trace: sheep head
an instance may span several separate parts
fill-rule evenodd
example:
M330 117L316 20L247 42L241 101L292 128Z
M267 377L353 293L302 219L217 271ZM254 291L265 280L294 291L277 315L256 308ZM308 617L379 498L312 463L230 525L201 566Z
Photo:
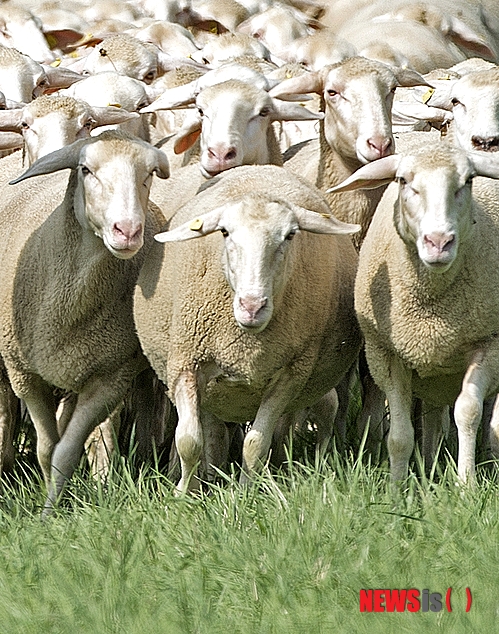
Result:
M459 247L471 235L474 222L474 215L471 186L474 176L484 176L499 179L499 161L483 152L467 152L449 145L436 143L430 150L426 147L415 151L405 156L393 155L363 166L347 179L328 191L337 192L374 188L395 180L398 193L394 209L394 224L399 235L426 268L441 273L449 270L458 257ZM385 196L390 195L388 190Z
M276 301L282 294L292 267L290 263L293 257L293 243L296 235L298 250L300 241L299 232L329 234L350 234L360 230L359 226L340 222L332 216L311 211L293 203L260 194L247 194L240 199L226 204L202 215L170 231L155 235L158 242L174 242L203 237L218 231L223 235L222 264L225 276L234 293L233 310L235 320L243 330L254 333L262 332L271 320Z
M167 157L158 149L133 137L114 131L107 131L98 136L78 141L39 159L22 175L10 183L15 184L33 176L51 173L68 168L74 171L75 181L73 199L74 213L83 229L90 231L103 240L105 247L115 256L121 259L128 259L134 256L143 245L145 220L152 177L154 171L161 179L170 176Z

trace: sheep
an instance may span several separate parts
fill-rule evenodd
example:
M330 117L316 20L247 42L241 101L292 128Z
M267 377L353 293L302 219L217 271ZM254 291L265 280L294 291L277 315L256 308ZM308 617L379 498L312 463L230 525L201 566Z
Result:
M374 379L387 396L390 412L390 430L388 440L392 482L405 480L414 443L411 416L412 395L438 407L454 404L454 416L458 431L458 476L463 483L475 479L475 442L484 399L499 391L499 350L497 340L499 325L498 282L495 263L499 255L499 218L497 211L499 188L495 182L475 176L499 179L499 166L487 153L466 151L449 143L428 143L408 153L386 157L363 167L335 189L343 192L358 187L375 187L394 180L381 199L361 250L355 289L355 309L366 343L366 355Z
M150 85L157 77L174 68L181 63L185 65L197 65L191 58L175 58L163 52L156 46L139 40L130 35L123 33L107 37L83 60L82 69L83 74L95 74L105 71L113 71L139 80Z
M169 177L167 159L159 150L140 140L117 131L106 131L99 136L81 140L39 159L22 175L13 181L16 187L4 188L0 223L3 228L0 275L0 318L3 335L0 344L0 354L16 396L24 400L37 431L37 453L47 487L45 514L50 513L81 455L84 442L93 428L109 414L122 399L134 377L149 366L140 349L133 322L132 307L133 288L146 251L164 219L158 208L147 201L153 172L162 178ZM65 431L59 439L52 392L54 387L79 394L76 406ZM71 172L67 184L57 171L70 168ZM44 174L35 187L29 179Z
M126 75L119 74L114 71L105 71L100 73L86 77L64 90L60 91L60 94L68 95L77 99L87 102L90 106L102 108L113 105L131 113L138 113L140 109L148 105L153 99L148 86L142 82ZM145 114L123 121L108 125L117 125L119 129L123 130L146 141L151 141L148 118Z
M354 56L336 64L326 66L319 72L311 72L282 82L268 92L271 96L284 98L287 94L313 92L320 94L324 102L325 117L320 125L320 138L289 149L284 156L284 163L287 168L306 177L324 191L346 178L360 165L393 152L393 139L391 130L390 111L396 86L430 85L421 75L409 69L390 68L379 62ZM362 231L355 236L356 246L360 245L380 196L363 192L349 199L348 205L334 194L327 194L328 201L339 219L344 221L362 225Z
M70 144L79 139L89 136L91 132L98 127L125 122L139 118L136 113L130 113L121 108L113 107L93 107L84 101L61 95L43 95L22 108L0 111L0 130L7 130L21 133L29 166L37 159L55 150ZM18 156L12 160L13 168L20 170L21 164ZM9 172L4 162L2 172Z
M54 61L55 56L50 49L41 29L41 21L28 10L11 2L0 4L0 45L9 47L17 50L24 54L30 56L34 61L50 63Z
M323 117L323 113L314 113L299 105L284 102L270 97L268 92L249 83L236 79L231 79L202 89L195 99L196 110L192 116L188 117L183 126L174 139L174 150L176 154L184 152L192 146L200 135L201 140L199 166L204 177L209 178L221 171L245 164L282 164L281 151L270 122L288 120L318 120ZM140 112L148 112L167 107L182 107L193 99L191 88L187 85L167 92L155 102ZM168 100L169 96L175 96L175 100Z
M349 236L358 226L337 222L321 194L300 178L277 166L238 166L217 179L183 207L173 218L167 231L155 237L167 246L153 245L139 275L134 302L135 325L144 351L160 379L167 385L179 417L175 440L182 468L178 491L194 490L199 484L195 477L197 461L217 426L216 420L240 422L255 420L243 446L243 481L249 480L265 459L277 420L284 412L302 409L320 398L339 381L354 360L361 342L352 310L351 295L357 257ZM192 238L202 238L194 244L176 244ZM348 235L316 235L312 233Z
M328 191L330 187L337 184L346 178L362 164L393 152L390 112L396 86L428 85L423 77L411 69L395 69L378 62L359 57L353 57L336 64L327 66L319 72L314 72L284 81L270 91L270 95L283 97L289 93L315 92L321 95L325 117L320 124L320 138L289 148L284 155L284 166L297 174L302 174L324 191L335 216L343 221L362 225L361 231L352 237L355 245L359 249L367 230L381 193L368 191L352 192L347 199ZM360 434L371 419L368 450L381 441L384 413L384 399L368 375L364 375L365 406L358 422ZM346 404L342 399L343 421L346 414ZM342 394L348 394L346 387L342 386ZM345 428L345 423L340 421L340 428Z
M53 90L69 86L76 81L81 80L81 76L69 69L42 65L16 50L0 45L0 89L8 99L23 103L27 103L48 90Z
M214 68L226 62L245 55L249 55L258 57L269 62L271 61L271 55L269 49L262 43L248 35L243 33L225 33L217 37L209 40L202 49L192 54L192 58L197 61L207 64Z

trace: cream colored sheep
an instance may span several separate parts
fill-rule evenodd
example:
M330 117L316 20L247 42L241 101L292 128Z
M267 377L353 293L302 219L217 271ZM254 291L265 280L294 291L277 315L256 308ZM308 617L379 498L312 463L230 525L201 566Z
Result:
M414 443L410 409L413 394L438 407L453 404L459 440L458 475L463 482L475 478L475 441L484 399L499 392L499 300L496 262L499 256L498 184L481 178L475 176L499 177L499 166L492 156L483 152L468 152L445 143L429 144L406 155L393 155L363 167L336 189L340 191L362 186L371 187L394 180L383 196L361 250L355 292L356 312L366 340L366 352L371 372L377 383L386 392L390 411L390 431L388 439L392 480L399 481L405 479Z
M113 107L93 107L84 101L65 96L53 95L42 95L22 108L0 111L0 130L8 130L22 133L28 165L32 164L35 160L51 152L70 144L79 139L88 137L92 131L98 127L122 123L140 118L137 113L131 113L121 108ZM13 169L22 170L21 158L16 154L17 161L13 158ZM3 161L1 170L4 174L10 172Z
M303 409L335 386L355 359L360 341L352 309L352 288L357 258L349 236L316 234L349 234L359 228L336 221L319 192L279 166L243 166L228 171L182 208L171 221L170 230L156 237L166 246L154 245L142 268L135 295L135 321L143 349L161 380L167 385L180 417L175 440L183 470L178 488L182 492L199 485L195 477L197 463L215 427L213 419L238 422L255 420L243 446L243 480L251 476L265 460L277 420L284 412Z
M81 80L81 76L71 70L61 67L53 67L40 64L29 57L12 48L0 46L0 89L8 99L23 103L27 103L48 90L53 90L69 86L76 81Z
M236 79L230 79L205 88L195 98L196 109L173 139L174 151L179 154L188 150L200 136L200 151L199 166L204 177L209 178L218 173L236 166L247 164L282 164L281 151L271 124L273 121L298 120L318 120L323 118L323 113L314 113L301 106L271 98L267 91L250 83ZM188 85L168 91L154 103L141 111L150 112L167 107L183 107L194 99L190 87ZM183 102L179 96L179 91L183 96ZM176 96L171 100L172 92ZM265 77L260 75L266 84ZM251 70L251 76L256 74Z
M109 130L98 137L82 140L39 159L9 188L4 188L1 205L2 242L0 276L0 296L2 333L0 352L15 394L24 400L37 431L37 453L48 489L45 513L49 512L78 462L87 436L120 402L135 376L148 366L136 337L132 313L132 293L139 270L154 233L164 220L158 209L147 201L153 172L164 178L169 175L165 155L148 144L119 132ZM79 394L76 406L61 439L57 431L53 386ZM70 168L69 183L57 172Z

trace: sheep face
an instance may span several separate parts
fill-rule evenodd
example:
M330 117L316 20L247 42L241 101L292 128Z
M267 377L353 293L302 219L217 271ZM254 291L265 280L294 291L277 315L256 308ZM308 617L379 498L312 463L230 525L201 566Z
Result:
M158 170L158 152L153 148L138 147L131 150L120 151L119 145L111 155L105 142L85 145L79 159L78 172L78 180L75 193L75 213L81 225L91 230L102 239L107 249L115 256L121 259L128 259L134 256L143 245L145 220L153 172Z
M247 332L258 333L264 330L270 322L275 308L283 294L288 279L298 258L299 245L302 238L300 231L331 234L340 233L352 233L358 230L359 226L342 223L331 217L327 217L282 200L274 200L263 195L249 194L238 201L229 203L210 212L169 232L158 234L155 238L161 242L179 241L204 236L219 230L224 237L224 245L221 250L223 271L227 281L234 293L233 304L233 315L240 328Z
M21 129L24 139L29 164L33 163L36 159L71 143L78 139L87 138L95 123L88 111L82 110L80 114L73 118L61 110L47 113L44 117L38 117L27 107L24 111L21 125Z
M325 77L324 84L325 115L324 124L325 137L329 145L336 148L339 153L363 164L391 154L393 150L393 138L391 130L391 111L397 80L390 72L382 72L377 69L373 72L365 72L354 74L348 71L348 64L344 64L330 70Z
M499 150L499 68L492 69L466 75L454 83L450 95L450 106L452 110L454 121L453 126L457 143L466 150L473 150L495 152Z
M471 181L474 175L473 166L464 155L458 155L454 165L450 168L448 159L442 160L435 156L433 161L423 161L413 157L401 160L396 177L399 189L399 200L395 213L395 225L400 236L406 243L415 245L420 261L427 267L437 271L446 271L451 267L458 254L459 244L467 239L472 229Z
M200 167L204 175L209 177L229 168L245 164L262 164L268 162L267 133L271 120L271 115L274 111L273 102L266 92L236 81L229 81L217 86L207 88L199 94L196 103L202 122ZM224 85L224 91L219 90L220 85Z
M27 56L20 53L16 50L0 46L0 88L7 98L22 103L28 103L45 91L49 84L44 68L38 63Z
M105 246L116 258L127 259L133 257L142 246L144 239L144 225L152 176L155 171L160 178L169 178L169 168L166 156L158 149L138 139L116 131L107 131L98 136L78 141L40 158L22 175L9 183L14 184L35 176L53 173L63 169L71 168L74 188L73 205L74 214L84 230L90 231L103 240Z

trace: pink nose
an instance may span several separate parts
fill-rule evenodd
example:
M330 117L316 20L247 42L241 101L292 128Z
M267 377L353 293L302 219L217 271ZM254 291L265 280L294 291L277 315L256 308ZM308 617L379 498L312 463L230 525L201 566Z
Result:
M435 233L424 235L424 241L426 246L430 250L439 254L449 250L453 243L455 238L455 235L451 233L445 233L433 232Z
M126 245L135 243L141 238L143 227L142 223L138 223L131 220L125 220L120 222L115 223L113 227L113 232L114 236L117 241Z
M240 307L246 312L250 320L254 320L261 309L265 307L267 303L267 297L254 297L248 296L240 298L239 301Z
M208 162L210 166L215 166L220 171L233 167L237 158L237 148L233 146L228 146L224 144L220 144L215 146L211 146L207 148Z
M393 139L389 137L379 136L381 137L372 137L367 140L368 147L375 157L376 158L382 158L386 156L391 155L393 151Z

